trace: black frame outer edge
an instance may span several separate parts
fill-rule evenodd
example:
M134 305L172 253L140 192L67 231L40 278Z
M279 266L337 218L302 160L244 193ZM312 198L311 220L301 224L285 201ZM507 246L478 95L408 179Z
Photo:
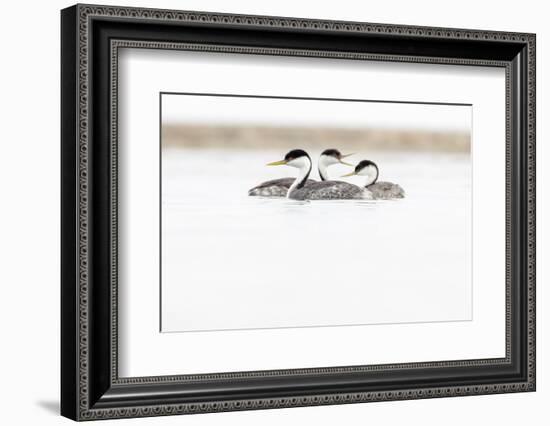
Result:
M77 366L78 360L77 339L77 323L78 319L77 308L77 248L76 243L77 189L77 89L76 85L77 69L77 6L64 9L61 15L61 156L61 269L61 401L60 410L62 415L72 419L76 419L78 410L77 403L78 388L77 383Z
M347 49L358 51L372 50L376 53L411 54L423 56L441 56L442 48L449 56L462 54L469 58L485 57L510 61L512 75L511 114L513 123L512 134L512 251L521 253L513 267L513 280L518 283L527 276L527 143L520 143L527 140L527 53L525 43L466 41L416 38L414 48L410 48L411 38L367 34L313 33L290 28L269 30L218 25L145 23L111 18L95 19L92 33L90 94L92 102L89 139L90 145L90 300L89 409L105 409L137 407L152 405L287 396L315 395L330 392L347 392L401 389L413 379L417 388L521 382L527 380L527 286L513 285L512 362L508 367L489 365L482 367L454 367L451 376L446 368L432 368L376 372L333 375L313 375L305 377L277 377L211 381L202 383L112 384L110 378L110 338L109 309L110 286L109 273L109 218L110 162L108 144L97 143L102 140L109 140L109 42L111 38L213 43L223 40L225 44L268 46L339 51ZM77 151L78 123L78 5L62 10L61 27L62 108L61 175L62 230L61 347L61 414L72 419L80 419L78 371L78 255L76 242L78 189ZM455 48L445 50L445 45Z

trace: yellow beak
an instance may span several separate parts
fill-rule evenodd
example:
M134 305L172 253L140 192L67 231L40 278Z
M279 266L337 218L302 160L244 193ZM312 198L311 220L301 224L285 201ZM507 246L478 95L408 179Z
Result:
M288 161L286 160L282 160L273 162L267 164L267 166L271 166L286 165Z
M350 154L340 155L339 162L342 164L353 167L355 166L342 160L344 158L354 155L354 153L348 153Z
M273 162L267 164L267 166L271 166L286 165L288 161L286 160L282 160Z
M356 175L355 171L353 171L349 173L341 176L342 177L347 177Z

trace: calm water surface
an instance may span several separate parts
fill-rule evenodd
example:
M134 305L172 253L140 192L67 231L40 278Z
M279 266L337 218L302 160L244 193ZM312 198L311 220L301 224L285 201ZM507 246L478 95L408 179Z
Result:
M289 200L248 197L247 190L260 182L277 177L294 176L296 170L288 167L265 167L265 163L281 159L284 153L273 151L165 150L162 159L162 322L164 331L254 328L460 320L468 319L471 312L471 170L469 156L456 154L372 154L368 157L379 164L381 179L399 183L406 191L406 199L389 201L359 201L351 200L302 202ZM328 170L334 178L349 172L350 168L338 165ZM350 160L357 162L365 156L357 155ZM319 179L315 167L310 177ZM363 179L347 180L359 184Z

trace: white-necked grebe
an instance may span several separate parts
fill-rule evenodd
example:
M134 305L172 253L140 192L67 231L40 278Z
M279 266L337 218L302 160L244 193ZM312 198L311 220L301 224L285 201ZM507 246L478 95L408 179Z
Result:
M289 188L286 196L291 199L298 200L324 200L347 199L372 199L370 192L350 183L338 181L323 181L306 184L312 168L312 163L308 154L300 149L289 151L283 160L267 164L272 166L279 165L285 165L299 169L298 175Z
M379 173L378 166L373 162L369 160L362 160L357 165L354 171L343 176L342 177L357 175L360 176L366 176L367 180L365 183L365 190L369 191L374 199L388 200L389 199L404 198L405 192L401 186L390 182L378 181Z
M264 182L248 191L248 195L253 196L276 197L285 197L287 194L290 187L295 180L294 178L280 178ZM343 161L344 158L353 154L342 155L337 149L327 149L321 153L318 163L318 170L321 180L325 181L329 180L328 173L328 168L335 164L342 164L352 166L352 165ZM308 179L304 185L306 186L318 182L312 179Z

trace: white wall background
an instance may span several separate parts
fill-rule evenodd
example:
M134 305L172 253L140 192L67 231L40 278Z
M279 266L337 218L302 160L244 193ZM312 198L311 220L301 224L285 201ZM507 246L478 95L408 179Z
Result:
M71 5L68 1L53 0L46 2L33 1L7 2L2 6L0 85L1 120L0 125L0 186L1 190L0 227L0 393L2 424L68 424L68 420L58 416L59 372L59 65L59 9ZM120 424L254 425L305 424L358 424L461 425L483 421L501 425L544 424L550 398L549 342L550 338L550 293L546 288L550 270L548 266L550 234L546 221L550 207L550 172L544 166L550 159L550 149L545 143L549 136L550 126L543 121L550 113L548 82L550 71L550 34L544 2L537 0L511 1L507 0L444 2L433 0L367 2L347 0L325 2L286 0L225 0L124 0L114 1L103 0L104 4L124 4L136 6L319 18L451 27L537 32L538 161L538 391L534 393L338 406L333 406L150 419L122 420Z

